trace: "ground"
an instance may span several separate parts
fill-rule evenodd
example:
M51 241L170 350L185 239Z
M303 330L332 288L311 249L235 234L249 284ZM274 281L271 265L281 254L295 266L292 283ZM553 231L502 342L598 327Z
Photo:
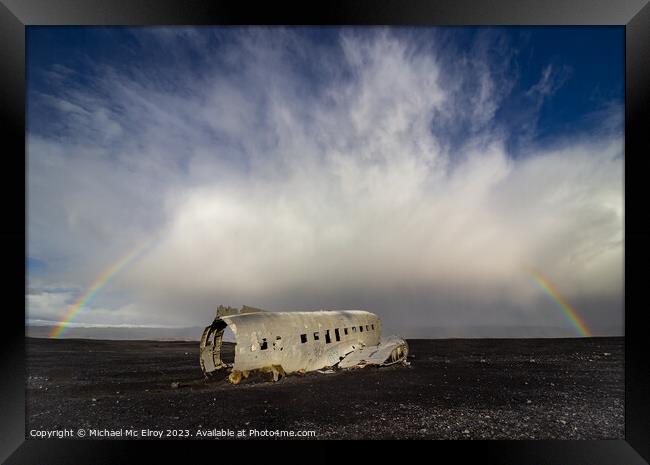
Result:
M624 439L624 338L540 339L478 339L410 340L410 366L372 367L325 374L316 373L289 376L275 383L256 379L232 386L222 374L205 381L199 367L198 342L116 341L68 339L58 340L27 338L26 436L30 437L30 430L93 429L111 430L142 429L178 431L195 439L198 430L314 430L317 438L367 439L392 438L462 439Z

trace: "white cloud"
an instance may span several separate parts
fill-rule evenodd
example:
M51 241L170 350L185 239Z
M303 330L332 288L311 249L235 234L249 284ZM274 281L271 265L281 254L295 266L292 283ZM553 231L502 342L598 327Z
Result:
M152 324L162 321L190 325L206 323L218 303L317 308L345 303L354 307L374 303L374 310L396 323L407 310L415 326L444 321L458 325L510 321L519 324L544 324L548 309L522 266L535 267L553 279L566 297L577 302L622 295L622 140L616 138L566 141L562 146L514 160L504 149L502 129L492 119L506 93L488 63L474 56L466 78L478 83L462 95L449 87L452 80L436 55L386 31L361 35L347 31L340 36L341 58L322 51L326 83L308 91L305 76L288 50L300 49L300 34L249 31L235 46L246 58L237 73L229 72L221 60L210 73L179 75L175 93L113 71L97 84L107 98L76 92L50 98L69 113L88 112L83 131L58 138L29 135L29 204L30 254L44 261L68 263L54 272L83 287L100 271L139 241L160 233L156 248L113 280L111 290L129 293L134 303L111 309L91 308L84 317L91 321ZM482 130L468 134L461 152L450 152L431 128L445 117L447 126L459 121L475 122ZM30 296L30 317L48 319L64 312L63 302ZM560 85L549 66L531 92L546 96ZM404 302L423 302L417 311ZM590 308L584 308L584 318L590 322ZM460 98L473 104L458 108ZM610 318L619 325L619 313Z
M558 69L551 64L549 64L543 70L539 81L532 86L527 92L527 95L532 96L538 96L542 98L548 97L557 91L561 87L571 74L571 71L569 67L565 66Z

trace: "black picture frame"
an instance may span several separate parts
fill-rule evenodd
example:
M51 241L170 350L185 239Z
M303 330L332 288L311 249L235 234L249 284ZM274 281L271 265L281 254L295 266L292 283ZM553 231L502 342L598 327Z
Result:
M125 441L25 440L25 410L24 313L17 310L24 307L26 222L25 129L25 27L32 25L202 25L206 24L369 25L624 25L626 39L625 164L625 440L602 441L420 441L416 445L420 457L451 457L454 463L473 458L485 463L516 464L644 464L650 459L650 360L645 354L650 352L650 344L644 323L644 265L650 261L650 229L644 195L648 189L642 178L650 170L650 145L648 136L650 103L650 7L647 0L551 0L330 0L314 4L307 2L249 2L154 0L0 0L0 129L5 147L2 189L5 218L1 231L5 274L2 283L10 300L4 305L2 348L0 359L0 459L9 464L109 464L122 463L139 462L162 461L190 462L196 452L220 460L249 460L241 454L266 454L269 461L281 457L261 447L226 447L209 442L193 442L192 448L178 441ZM393 447L408 460L419 460L413 451L400 444L372 442L348 449L368 462L380 458ZM329 441L310 442L309 462L334 461L341 454ZM283 461L293 454L284 442L281 456Z

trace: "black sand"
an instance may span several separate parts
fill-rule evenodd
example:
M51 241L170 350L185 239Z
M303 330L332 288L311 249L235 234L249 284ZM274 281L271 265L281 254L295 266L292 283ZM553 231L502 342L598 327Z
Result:
M27 338L26 433L29 438L31 430L92 429L122 430L129 429L187 430L193 439L198 429L314 430L317 438L538 439L620 439L624 437L624 365L623 338L557 339L410 340L411 365L341 371L331 374L309 373L303 376L290 376L275 383L253 379L236 386L228 383L223 374L204 382L198 363L198 342L55 340Z

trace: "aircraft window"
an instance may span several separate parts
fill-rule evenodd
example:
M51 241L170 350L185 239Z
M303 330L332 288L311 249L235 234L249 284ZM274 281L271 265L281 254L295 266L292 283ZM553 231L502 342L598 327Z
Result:
M348 335L348 328L346 328L348 327L344 328L344 335Z
M315 341L319 340L319 332L317 331L313 333L313 336Z
M362 332L363 332L363 325L360 325L359 327L359 331Z
M260 346L260 350L267 350L268 346L267 339L265 338L263 338Z
M341 340L340 337L339 328L335 328L335 338L337 342Z
M302 334L300 335L301 343L306 343L307 341L307 334Z
M326 329L325 337L326 343L331 343L331 340L329 328L327 331Z
M357 327L355 326L352 327L352 332L355 333L357 332Z

